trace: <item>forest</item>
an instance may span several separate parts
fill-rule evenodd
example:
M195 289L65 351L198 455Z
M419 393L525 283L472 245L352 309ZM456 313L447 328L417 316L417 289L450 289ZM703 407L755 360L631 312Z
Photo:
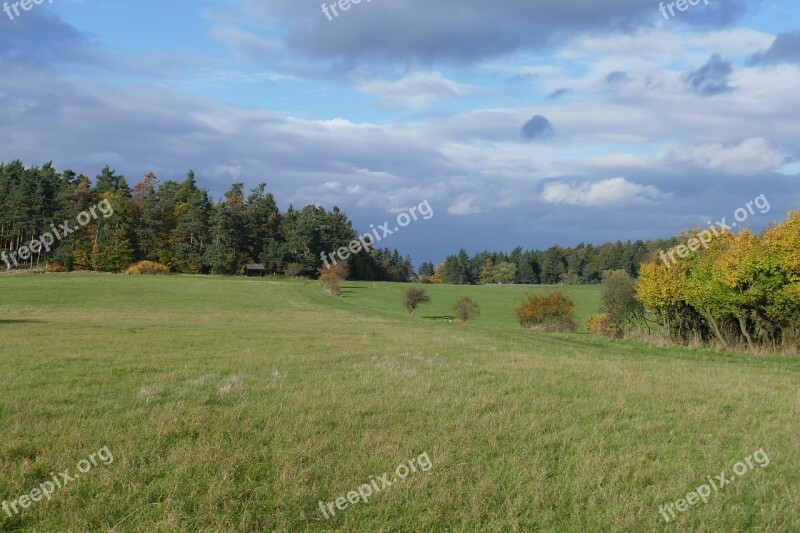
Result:
M106 167L92 180L71 170L57 171L51 163L27 168L21 161L0 164L0 244L4 250L16 250L41 234L52 224L69 220L104 198L113 205L114 217L97 220L66 237L50 254L32 256L24 267L57 270L88 270L118 272L143 259L167 266L174 273L240 275L246 263L263 263L269 274L317 277L322 264L320 255L345 246L358 236L346 214L335 206L329 211L311 204L299 210L291 205L283 213L263 182L247 194L242 183L236 183L216 202L190 171L184 181L161 181L151 172L131 187L125 177ZM622 269L636 277L640 265L655 251L676 244L674 239L659 241L616 242L601 245L583 244L568 249L557 245L542 251L517 248L510 253L482 251L469 258L464 250L448 257L438 266L426 261L415 271L410 257L386 248L360 252L349 259L349 279L369 281L422 281L453 284L591 284L600 282L605 271Z
M605 272L622 270L637 278L641 263L648 261L657 251L675 246L677 240L673 239L607 243L602 245L580 244L574 247L553 246L546 250L524 250L519 246L510 253L482 251L471 257L463 249L457 254L448 256L443 263L435 267L432 263L422 263L419 273L422 278L432 283L441 283L463 285L492 284L541 284L545 285L566 284L571 285L600 283Z
M283 212L263 182L246 195L242 183L234 183L223 197L215 201L205 188L199 186L191 170L183 182L161 181L150 172L131 188L126 179L106 166L94 180L70 170L59 172L51 164L26 168L20 160L0 165L0 244L3 250L17 250L55 224L72 219L101 200L109 200L115 215L107 219L101 218L69 235L50 254L31 257L26 267L46 267L51 270L91 270L105 272L119 272L144 259L164 265L175 273L240 275L246 263L263 263L270 274L315 277L321 264L320 255L345 245L357 237L351 222L336 206L330 212L313 204L298 210L291 205ZM374 249L354 256L349 265L351 279L371 281L409 281L414 275L411 259L389 249Z

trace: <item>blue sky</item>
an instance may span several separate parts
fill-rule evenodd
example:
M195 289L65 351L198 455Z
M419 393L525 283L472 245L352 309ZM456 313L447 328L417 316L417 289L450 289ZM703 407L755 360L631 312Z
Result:
M800 205L800 125L800 9L790 1L702 0L665 21L657 2L636 0L498 0L490 3L471 0L366 0L328 21L318 0L227 0L107 2L48 0L12 18L0 12L0 131L4 132L0 160L22 159L28 165L50 162L93 176L107 163L134 183L151 170L163 179L182 179L190 168L216 197L238 180L251 187L265 180L282 204L341 206L362 232L427 199L435 217L413 224L384 243L412 255L416 264L459 250L530 248L668 236L729 214L762 193L773 209L748 221L756 229Z

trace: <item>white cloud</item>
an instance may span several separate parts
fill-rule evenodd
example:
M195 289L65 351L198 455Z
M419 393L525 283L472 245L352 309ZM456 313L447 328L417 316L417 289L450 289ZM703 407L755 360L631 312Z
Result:
M429 107L444 101L460 98L474 93L476 89L467 85L463 85L448 79L438 72L416 72L397 81L379 80L359 82L356 89L361 93L376 97L376 102L380 107L421 109Z
M661 151L656 159L663 163L689 162L705 169L740 175L755 174L777 170L785 161L784 157L771 147L768 141L762 138L750 138L737 145L727 146L720 143L711 143L679 148L669 147Z
M663 199L667 199L671 196L662 192L654 186L645 186L630 182L622 177L615 177L596 182L579 184L559 183L554 183L546 185L540 197L547 203L589 206L608 206L626 204L640 205L657 203Z
M602 57L606 60L615 59L637 62L655 60L663 64L673 63L677 60L696 62L707 58L713 52L725 51L726 56L734 54L745 56L752 54L767 47L773 42L774 36L746 28L734 28L709 32L699 31L680 34L680 57L676 57L676 34L672 32L669 23L658 26L640 29L635 32L585 35L579 36L562 51L560 55L565 58L578 59ZM631 50L636 50L636 54L632 56Z
M484 213L485 212L478 207L472 205L472 202L476 200L470 196L462 195L448 208L447 212L452 215L459 216Z

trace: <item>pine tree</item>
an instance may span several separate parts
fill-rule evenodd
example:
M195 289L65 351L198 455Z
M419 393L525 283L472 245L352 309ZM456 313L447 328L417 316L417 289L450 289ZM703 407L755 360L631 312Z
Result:
M481 271L479 280L479 284L483 285L495 283L495 278L496 274L492 259L488 258L484 263Z

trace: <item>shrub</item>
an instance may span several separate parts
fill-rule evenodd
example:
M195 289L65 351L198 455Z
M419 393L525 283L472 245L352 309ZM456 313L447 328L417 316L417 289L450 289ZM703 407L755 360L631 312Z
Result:
M603 282L605 289L601 297L601 313L605 316L606 328L600 328L606 331L603 335L621 338L629 327L633 326L642 321L644 310L643 305L636 299L636 280L623 270L616 270L604 273Z
M331 276L323 275L320 279L324 287L327 292L334 296L341 296L341 279L335 276Z
M616 338L621 338L623 335L623 330L614 321L608 313L602 313L588 317L585 322L585 326L588 332L593 335Z
M341 296L341 282L347 278L348 274L348 269L345 263L341 262L329 267L319 267L319 278L326 291L335 296Z
M188 271L193 274L203 274L203 263L195 259L190 261L187 266Z
M74 250L72 259L73 269L79 271L84 271L90 269L90 263L88 254L83 250Z
M167 266L157 263L144 260L132 265L123 272L128 275L152 275L167 274L171 271Z
M522 303L516 310L516 316L521 326L539 331L552 332L573 332L577 329L574 316L574 302L561 291L553 291L545 294L539 294L531 292L526 294Z
M300 264L292 262L285 265L284 269L284 273L285 277L289 278L293 278L297 277L301 274L302 270L302 266Z
M480 315L480 309L477 303L470 298L466 297L463 297L455 303L454 308L456 315L461 322L466 322Z
M50 273L61 273L68 272L68 269L59 263L57 262L53 262L47 264L43 272Z
M413 316L419 304L424 303L429 303L431 299L424 289L415 287L411 287L404 292L403 299L403 304L411 316Z

